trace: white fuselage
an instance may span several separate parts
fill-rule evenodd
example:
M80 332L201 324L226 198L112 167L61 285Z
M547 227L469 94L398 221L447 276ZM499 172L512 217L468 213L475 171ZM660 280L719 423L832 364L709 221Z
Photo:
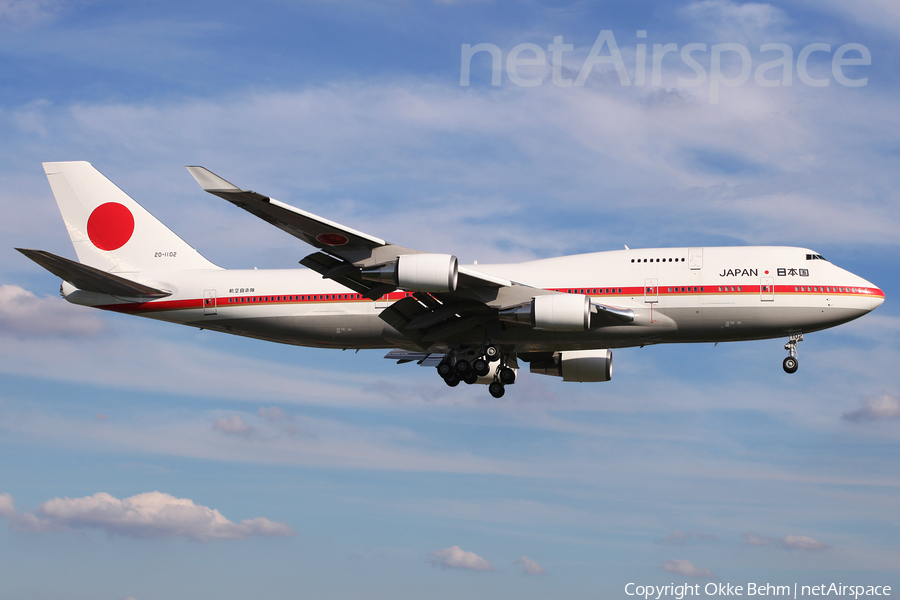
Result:
M732 341L781 337L824 329L855 319L881 305L885 294L871 283L823 259L809 249L786 247L715 247L624 250L561 257L514 264L476 265L472 269L535 287L591 296L598 303L634 311L634 323L601 327L579 332L540 331L525 325L504 323L496 342L523 352L624 347L656 343ZM411 346L404 336L379 318L379 313L390 304L410 294L400 290L374 302L310 270L191 270L169 271L162 269L129 275L146 284L173 292L168 298L147 302L133 302L77 290L65 283L62 292L70 302L288 344L336 348L390 348ZM481 344L483 340L461 338L457 342ZM446 349L445 342L435 345L434 350Z

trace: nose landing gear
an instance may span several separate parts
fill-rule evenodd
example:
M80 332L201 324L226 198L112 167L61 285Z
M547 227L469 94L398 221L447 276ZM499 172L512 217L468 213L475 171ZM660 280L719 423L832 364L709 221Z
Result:
M790 355L783 360L783 368L786 373L791 374L797 371L799 366L797 355L797 346L803 339L803 334L795 334L790 336L789 341L784 345L785 350L788 350Z

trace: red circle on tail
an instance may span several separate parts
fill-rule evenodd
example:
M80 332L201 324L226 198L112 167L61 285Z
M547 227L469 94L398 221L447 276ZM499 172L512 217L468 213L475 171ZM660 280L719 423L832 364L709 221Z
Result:
M134 217L128 208L121 204L114 202L108 202L97 207L91 214L87 223L87 233L92 243L101 250L110 251L120 248L129 241L134 231Z

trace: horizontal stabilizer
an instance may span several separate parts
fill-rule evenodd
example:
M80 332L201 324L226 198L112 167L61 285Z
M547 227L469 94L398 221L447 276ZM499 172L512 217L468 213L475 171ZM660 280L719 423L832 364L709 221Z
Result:
M17 248L17 250L50 272L66 281L81 290L119 297L155 299L166 297L172 293L144 285L81 263L64 258L42 250L26 249Z

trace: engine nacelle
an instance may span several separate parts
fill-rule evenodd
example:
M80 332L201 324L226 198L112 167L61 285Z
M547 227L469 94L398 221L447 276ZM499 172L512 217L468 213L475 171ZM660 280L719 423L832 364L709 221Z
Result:
M451 292L456 290L458 278L458 261L455 256L442 254L412 254L399 256L396 261L382 266L361 269L361 277L367 280L387 283L406 290L429 292Z
M561 377L564 381L585 382L599 382L610 381L612 374L612 352L608 349L601 350L589 350L567 351L556 353L548 360L538 361L532 361L530 367L532 373Z
M535 297L528 303L500 311L499 316L500 320L529 324L534 328L552 331L584 331L590 328L591 305L589 297L585 295L571 294L549 294Z

